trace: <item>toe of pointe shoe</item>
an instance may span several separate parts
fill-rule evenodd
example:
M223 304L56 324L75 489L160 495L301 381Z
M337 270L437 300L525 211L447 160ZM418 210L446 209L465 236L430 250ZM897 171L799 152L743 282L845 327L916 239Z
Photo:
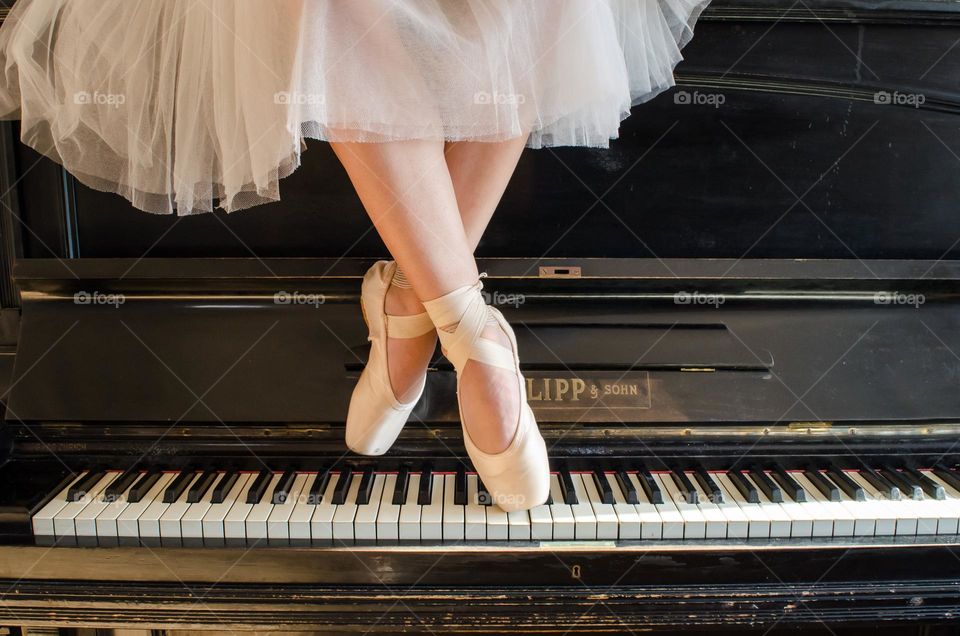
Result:
M366 387L367 381L366 374L362 374L352 396L346 421L345 440L347 447L352 451L360 455L377 456L385 454L396 440L407 421L414 405L388 405L375 398L375 394Z
M511 512L530 509L546 502L550 491L550 473L548 455L545 443L530 413L522 435L518 435L508 448L500 453L492 454L484 453L478 449L467 439L468 453L494 503L507 512Z

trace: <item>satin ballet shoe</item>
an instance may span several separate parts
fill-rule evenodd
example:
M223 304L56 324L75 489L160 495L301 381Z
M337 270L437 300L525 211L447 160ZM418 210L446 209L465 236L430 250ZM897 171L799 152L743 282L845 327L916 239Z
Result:
M362 283L361 309L369 331L370 351L368 360L352 394L346 421L345 441L349 449L361 455L382 455L392 446L423 393L426 381L426 373L420 381L414 399L408 402L400 402L394 394L389 375L387 353L387 338L416 338L436 329L427 313L404 316L387 315L385 309L385 298L396 271L396 263L392 261L378 261L367 272Z
M476 284L459 288L442 297L423 303L438 332L445 355L456 369L458 403L466 450L480 478L497 505L507 512L529 509L546 502L549 495L550 473L547 449L527 400L525 381L520 371L516 338L513 330L499 311L486 305L481 291L482 284L479 280ZM498 453L486 453L476 446L468 433L460 399L460 377L469 359L513 372L517 379L519 414L514 436L506 449ZM482 332L489 319L495 321L509 338L511 349L482 336Z

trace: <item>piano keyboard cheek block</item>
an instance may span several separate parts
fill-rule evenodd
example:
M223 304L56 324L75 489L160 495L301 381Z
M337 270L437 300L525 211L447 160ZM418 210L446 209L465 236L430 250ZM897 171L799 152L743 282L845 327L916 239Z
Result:
M351 393L369 353L358 301L362 275L385 252L332 150L315 142L297 173L284 180L283 202L255 211L180 220L137 213L120 198L87 189L21 144L15 126L0 126L0 393L6 407L0 435L0 612L2 625L311 631L636 632L687 627L856 629L946 623L960 614L960 446L959 214L954 152L959 152L960 3L901 0L895 3L713 0L678 68L679 89L641 106L609 149L525 153L478 251L485 291L516 328L528 395L551 453L551 500L531 510L507 514L494 505L463 450L452 366L437 354L430 364L424 396L391 452L372 459L347 453L342 432Z

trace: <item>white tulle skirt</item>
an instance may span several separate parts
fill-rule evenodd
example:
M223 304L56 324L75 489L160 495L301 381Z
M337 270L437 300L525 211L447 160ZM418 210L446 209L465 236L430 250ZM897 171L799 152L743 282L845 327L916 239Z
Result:
M306 137L330 141L379 142L415 139L497 141L528 135L527 146L608 146L632 107L673 85L673 71L706 0L19 0L0 30L0 119L22 119L22 141L62 164L86 186L121 194L143 211L186 215L220 207L229 212L280 199L279 181L299 167Z

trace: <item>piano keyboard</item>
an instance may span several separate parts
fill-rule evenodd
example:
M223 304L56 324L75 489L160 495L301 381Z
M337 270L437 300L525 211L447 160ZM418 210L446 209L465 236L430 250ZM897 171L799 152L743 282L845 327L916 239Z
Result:
M31 517L36 543L90 546L131 545L173 546L284 545L438 542L747 539L940 535L957 535L960 524L960 471L940 465L930 469L808 469L756 468L736 471L672 470L558 471L551 476L551 500L528 511L506 513L493 504L476 474L467 472L397 471L255 472L233 471L84 471Z

